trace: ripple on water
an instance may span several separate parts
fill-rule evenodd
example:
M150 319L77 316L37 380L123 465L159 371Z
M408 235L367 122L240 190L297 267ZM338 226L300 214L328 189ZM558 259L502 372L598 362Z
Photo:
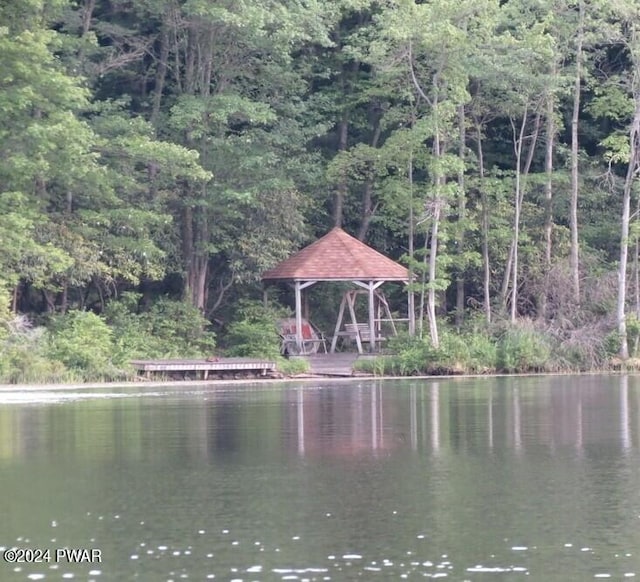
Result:
M478 565L473 567L467 568L467 572L495 573L499 573L512 572L513 570L512 568L508 567L490 566L492 567L486 566Z

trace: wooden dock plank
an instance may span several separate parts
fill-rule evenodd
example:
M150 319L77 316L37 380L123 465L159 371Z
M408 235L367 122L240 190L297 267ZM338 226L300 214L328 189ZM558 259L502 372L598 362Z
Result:
M209 373L225 373L242 372L253 373L258 372L262 375L275 371L277 367L276 362L246 358L220 358L212 361L201 359L176 359L154 360L134 360L130 362L134 369L148 377L155 373L164 373L171 374L181 373L185 374L192 373L201 373L203 379L208 379Z

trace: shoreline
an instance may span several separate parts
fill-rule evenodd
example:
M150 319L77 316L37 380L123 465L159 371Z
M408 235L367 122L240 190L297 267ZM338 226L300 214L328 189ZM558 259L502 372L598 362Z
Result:
M146 381L94 382L62 384L0 384L0 395L4 392L40 392L102 389L107 388L140 388L142 393L146 387L155 389L165 387L178 388L182 386L187 387L229 387L241 385L253 386L266 385L270 386L279 383L311 383L316 382L329 383L344 383L368 381L383 381L396 380L406 381L425 380L430 381L463 379L482 379L520 377L524 378L556 376L606 376L639 375L638 371L607 370L609 371L575 372L511 373L497 374L468 374L401 376L386 376L358 375L346 377L314 376L305 375L282 378L270 378L258 380L214 380Z

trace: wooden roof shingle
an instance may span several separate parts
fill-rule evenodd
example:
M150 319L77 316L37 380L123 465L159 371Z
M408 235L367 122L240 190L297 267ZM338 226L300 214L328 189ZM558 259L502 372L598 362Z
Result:
M311 280L334 281L339 280L348 281L352 280L371 281L408 281L409 277L407 268L392 260L348 234L339 227L335 227L325 235L271 269L263 273L262 280L295 280L302 281Z

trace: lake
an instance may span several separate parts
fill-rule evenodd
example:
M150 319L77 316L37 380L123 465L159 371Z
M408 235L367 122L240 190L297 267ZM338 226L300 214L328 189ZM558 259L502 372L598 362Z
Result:
M0 580L178 581L183 580L399 580L406 579L563 581L640 578L640 377L588 375L420 380L364 380L228 385L106 388L77 390L0 391L0 528Z

